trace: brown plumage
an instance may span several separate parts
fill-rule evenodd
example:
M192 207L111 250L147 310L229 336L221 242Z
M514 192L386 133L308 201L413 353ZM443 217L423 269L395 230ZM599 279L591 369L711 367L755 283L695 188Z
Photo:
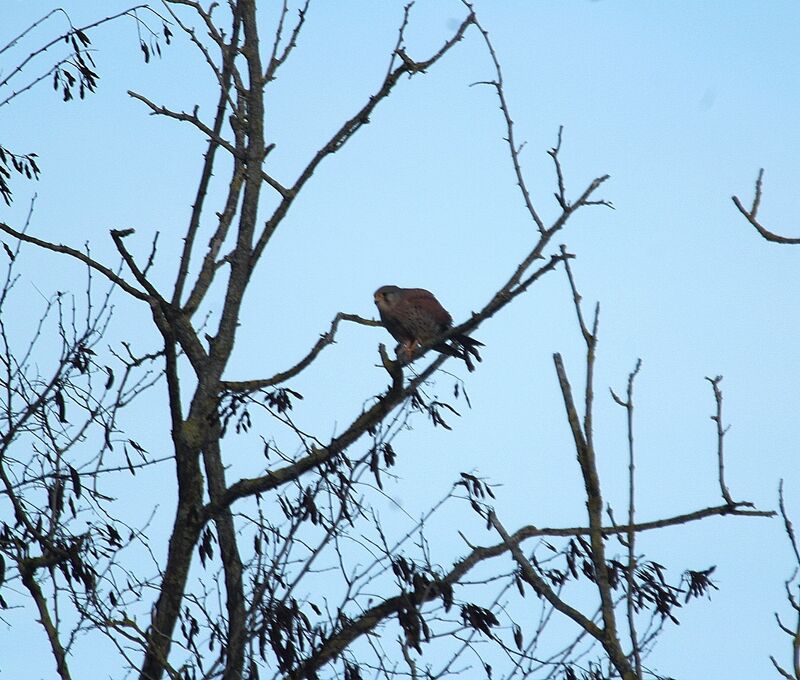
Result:
M389 285L380 287L374 294L374 299L384 325L389 332L400 344L400 350L408 361L412 359L419 345L426 346L446 333L452 326L452 317L442 306L432 293L424 289L416 288L400 288L396 286ZM477 347L482 346L480 342L462 334L457 334L448 338L455 343L451 345L444 341L435 344L432 348L442 353L463 359L470 371L475 370L471 357L481 361Z

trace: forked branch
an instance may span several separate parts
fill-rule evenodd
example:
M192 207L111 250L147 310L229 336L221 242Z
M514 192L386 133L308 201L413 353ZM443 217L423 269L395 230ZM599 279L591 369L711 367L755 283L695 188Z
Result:
M140 300L149 301L150 297L144 292L136 288L121 277L111 269L95 260L84 253L69 246L49 242L29 235L15 229L7 224L0 222L0 230L19 240L56 253L65 254L79 261L97 271L132 296Z
M764 169L761 168L756 179L753 202L749 210L744 206L738 196L732 196L732 201L740 212L757 231L764 238L769 241L781 244L800 244L800 238L794 238L786 237L765 228L757 218L762 196L762 192Z

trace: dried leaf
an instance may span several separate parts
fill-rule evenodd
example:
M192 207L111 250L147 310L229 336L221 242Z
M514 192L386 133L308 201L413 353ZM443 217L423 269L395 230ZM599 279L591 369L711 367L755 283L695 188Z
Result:
M62 393L60 389L55 392L55 402L57 406L58 410L58 418L61 423L67 423L66 415L65 406L65 401Z
M76 497L80 498L82 489L80 480L80 476L77 470L73 466L69 465L68 467L73 487L74 492Z
M521 629L519 625L514 624L514 640L518 650L522 651L523 645L523 638Z

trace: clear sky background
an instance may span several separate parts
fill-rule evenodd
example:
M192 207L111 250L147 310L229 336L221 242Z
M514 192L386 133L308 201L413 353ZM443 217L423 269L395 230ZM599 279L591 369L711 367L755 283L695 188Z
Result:
M549 149L564 124L563 160L569 196L576 197L594 176L612 175L600 191L617 209L582 209L559 237L577 256L573 269L588 306L601 301L595 426L604 498L623 516L627 491L626 415L609 397L608 386L620 392L638 357L644 364L636 385L637 509L644 520L718 504L712 392L704 376L724 375L728 485L733 497L776 509L778 479L785 478L789 509L800 522L798 312L800 248L765 243L739 215L729 197L736 192L749 204L757 171L766 168L761 218L776 231L800 237L800 195L797 191L800 150L800 3L792 1L664 2L541 0L526 2L478 2L475 9L497 48L532 196L546 221L558 215ZM255 277L228 379L266 377L299 359L340 310L373 317L372 292L382 284L428 287L459 321L486 303L530 248L536 235L516 188L493 90L469 84L494 77L479 34L470 28L467 38L426 75L403 83L354 140L322 165L272 243ZM39 194L29 233L78 247L88 241L96 258L117 263L108 229L136 227L128 245L145 255L154 231L162 232L155 277L165 287L173 283L177 252L192 203L204 142L189 126L151 116L125 93L129 88L168 106L211 116L213 97L208 71L180 35L155 63L143 65L133 22L121 21L93 33L100 83L98 94L66 105L45 85L0 109L0 143L17 152L39 152L43 177L35 184L14 180L14 207L0 207L0 220L21 226L34 191ZM552 352L561 351L576 388L582 384L583 352L565 276L559 270L481 327L475 336L485 343L484 361L473 375L451 361L446 368L465 380L472 403L449 433L422 423L397 439L399 477L386 490L416 517L441 496L462 470L479 473L498 485L496 510L506 527L586 524L582 486L553 368ZM641 549L674 572L716 564L717 593L680 611L681 626L670 626L647 663L657 672L678 678L775 678L768 656L789 662L789 640L776 629L773 611L792 621L782 586L794 566L780 520L717 518L641 538ZM286 185L341 122L360 108L384 75L402 11L401 2L329 1L313 3L301 41L268 96L267 138L278 145L269 158L270 171ZM377 344L391 340L382 329L350 326L320 358L316 368L289 385L306 396L297 418L324 434L342 429L386 380L375 364ZM53 289L82 291L84 272L64 259L24 249L14 310L23 337ZM41 633L20 636L18 623L0 625L0 678L53 676ZM407 50L411 58L427 58L465 15L459 2L420 2L413 10ZM477 545L497 542L463 506L438 526L433 556L446 566L468 549L452 530L454 521ZM109 342L134 335L142 350L152 347L147 311L120 296ZM4 0L0 8L0 44L54 6L43 0ZM129 416L135 438L156 454L167 444L152 398ZM126 7L116 0L62 3L77 26ZM143 477L143 496L169 492L168 475ZM153 526L156 533L171 524L173 505L165 499ZM34 42L0 62L3 73L28 53ZM64 28L56 20L37 34L42 39ZM436 389L450 394L453 379L442 375ZM102 677L89 664L78 677ZM220 209L221 184L210 204Z

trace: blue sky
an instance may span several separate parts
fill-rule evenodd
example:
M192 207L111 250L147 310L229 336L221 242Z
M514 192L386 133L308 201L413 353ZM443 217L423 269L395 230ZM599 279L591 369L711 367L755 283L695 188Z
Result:
M786 479L788 506L800 518L796 427L799 397L797 249L762 241L736 212L729 197L736 192L748 204L757 170L766 167L762 219L777 230L800 236L797 159L800 155L800 53L796 47L800 8L796 2L535 1L479 2L475 6L499 53L528 183L545 220L557 216L550 149L564 124L563 160L569 194L574 198L595 175L611 174L601 193L617 210L583 209L559 238L578 256L573 267L586 303L601 302L595 425L604 497L622 514L628 488L624 412L608 397L608 386L621 391L637 357L644 361L637 388L638 512L646 519L718 503L712 392L703 377L724 374L728 484L734 496L774 509L778 479ZM264 377L297 360L339 310L373 316L372 291L382 284L429 287L459 321L484 304L530 248L535 232L516 189L493 91L470 84L493 76L480 36L473 32L427 75L403 83L351 143L322 166L267 251L244 311L229 378ZM14 150L39 152L43 174L37 185L15 182L15 206L0 209L0 220L21 224L33 191L39 193L30 233L77 247L88 241L97 257L114 259L108 228L136 227L130 246L145 254L155 229L162 232L155 277L165 288L174 280L175 254L191 205L203 141L188 126L152 117L125 90L139 91L157 103L210 115L213 97L205 67L179 37L159 61L142 64L133 24L123 21L93 34L101 88L84 102L63 103L45 86L0 109L0 142ZM443 493L461 470L476 471L499 485L497 512L506 525L575 525L585 521L581 486L550 355L560 350L576 386L582 384L582 352L565 276L557 271L478 330L486 358L473 375L450 363L447 368L465 379L473 405L448 433L421 424L398 439L400 478L388 490L415 517ZM718 593L685 609L647 661L653 669L677 677L771 677L769 654L788 659L789 642L775 627L772 612L785 610L782 583L792 570L791 556L779 520L725 518L642 538L648 556L677 571L717 564ZM403 4L346 1L313 5L300 45L268 96L267 136L278 144L268 160L273 174L289 183L311 153L364 102L385 73ZM301 418L322 433L340 430L386 379L375 367L377 343L390 341L382 330L346 326L315 368L291 385L307 396ZM61 259L26 250L17 314L28 323L40 290L74 289L84 272ZM413 8L407 51L414 59L428 56L465 13L458 2L425 2ZM38 0L3 3L0 41L53 6ZM149 314L119 297L113 337L141 334ZM117 1L64 3L76 26L125 6ZM467 549L444 525L436 547L445 565ZM495 541L461 510L456 519L475 543ZM1 670L11 679L6 644L19 645L14 630L0 631ZM165 442L155 427L140 436L154 451ZM158 521L170 522L172 507L165 502ZM448 393L453 380L442 376L437 388ZM51 673L49 658L42 659L41 678Z

